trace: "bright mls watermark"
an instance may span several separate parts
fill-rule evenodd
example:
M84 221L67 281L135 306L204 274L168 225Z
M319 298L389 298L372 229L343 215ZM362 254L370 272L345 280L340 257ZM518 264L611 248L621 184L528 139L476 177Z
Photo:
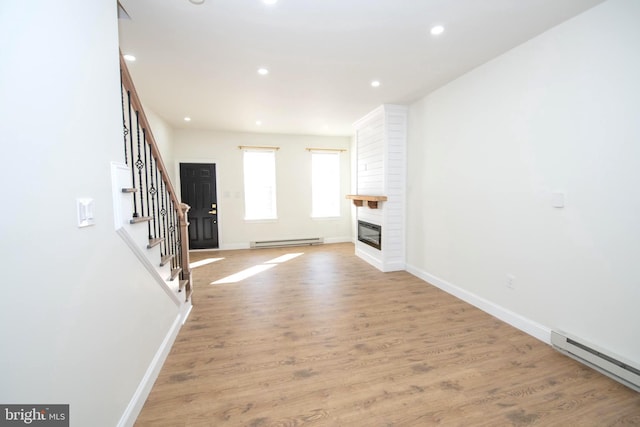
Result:
M0 405L0 427L19 426L60 427L69 427L69 404L44 405L36 404L14 405Z

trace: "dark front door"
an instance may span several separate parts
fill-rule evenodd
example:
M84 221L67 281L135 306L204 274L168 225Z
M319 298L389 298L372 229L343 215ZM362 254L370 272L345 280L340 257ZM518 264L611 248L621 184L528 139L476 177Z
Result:
M189 244L191 249L202 249L219 248L217 223L218 213L216 194L216 164L180 163L180 176L182 201L191 206L188 216L189 223Z

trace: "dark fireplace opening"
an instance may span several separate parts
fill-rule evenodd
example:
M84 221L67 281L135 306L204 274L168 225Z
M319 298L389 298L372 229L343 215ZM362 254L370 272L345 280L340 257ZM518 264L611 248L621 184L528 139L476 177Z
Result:
M381 226L363 221L358 220L358 240L379 250L381 250Z

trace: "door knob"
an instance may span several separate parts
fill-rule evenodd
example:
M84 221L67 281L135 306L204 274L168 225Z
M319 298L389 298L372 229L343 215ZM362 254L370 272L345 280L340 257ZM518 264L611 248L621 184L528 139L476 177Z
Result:
M217 210L212 210L207 213L211 214L217 214Z

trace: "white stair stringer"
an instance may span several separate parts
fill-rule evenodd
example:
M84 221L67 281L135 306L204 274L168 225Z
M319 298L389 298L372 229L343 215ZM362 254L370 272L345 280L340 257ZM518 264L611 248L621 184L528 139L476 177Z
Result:
M131 193L123 193L121 189L131 187L131 170L125 163L112 162L111 167L114 210L114 223L116 231L136 256L175 303L178 307L185 304L185 292L179 292L179 277L171 281L171 262L161 267L160 245L149 249L148 227L146 222L135 224L130 223L133 207L132 197ZM186 310L184 320L189 310Z

